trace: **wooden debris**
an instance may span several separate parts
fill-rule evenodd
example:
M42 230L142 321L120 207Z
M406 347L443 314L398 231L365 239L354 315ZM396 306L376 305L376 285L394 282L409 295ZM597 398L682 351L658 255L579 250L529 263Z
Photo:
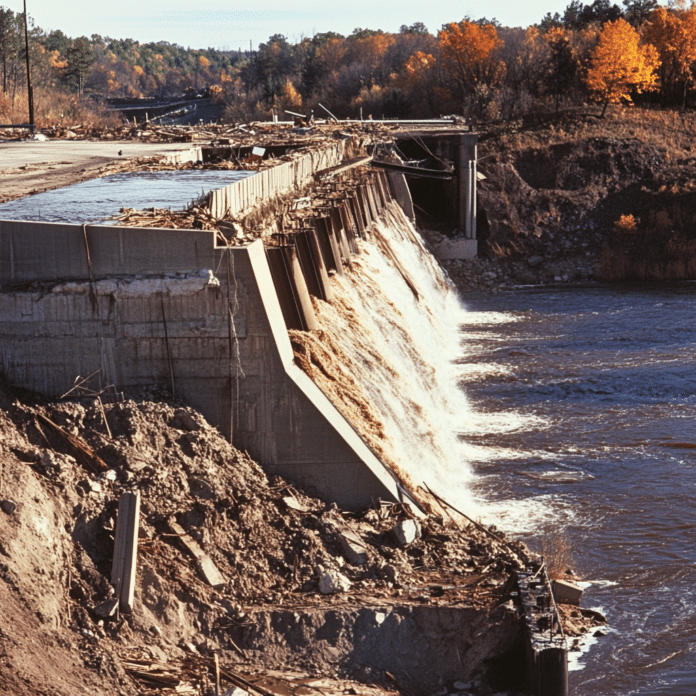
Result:
M43 414L37 413L39 420L50 427L63 441L69 450L71 454L81 466L95 473L99 473L108 470L109 466L90 448L84 440L66 431Z
M121 611L131 613L133 604L136 573L140 502L140 491L123 493L120 497L116 527L111 582L115 589Z
M205 553L194 539L188 535L185 531L174 519L169 521L169 526L171 530L181 541L188 551L196 560L197 566L207 584L214 588L219 590L225 586L227 581L217 568L210 557Z

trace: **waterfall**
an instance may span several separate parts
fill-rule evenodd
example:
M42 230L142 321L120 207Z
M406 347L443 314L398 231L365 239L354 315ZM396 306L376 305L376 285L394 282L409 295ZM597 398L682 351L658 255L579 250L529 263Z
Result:
M360 251L344 274L332 277L334 298L331 304L315 299L315 311L322 330L312 333L290 332L298 361L341 411L382 460L413 488L426 483L432 490L471 516L475 504L467 486L471 478L466 444L458 434L471 412L463 391L458 387L459 327L466 315L457 293L399 206L392 203L371 231L371 240L359 241Z

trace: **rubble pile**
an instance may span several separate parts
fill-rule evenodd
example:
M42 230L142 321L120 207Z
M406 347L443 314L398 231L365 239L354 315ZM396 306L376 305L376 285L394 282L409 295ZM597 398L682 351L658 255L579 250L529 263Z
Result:
M22 601L15 611L29 610L23 633L39 643L33 649L60 641L71 656L81 655L81 666L117 681L122 693L133 693L120 656L135 649L148 649L152 659L184 659L187 654L211 656L214 651L225 650L240 658L228 629L248 621L249 607L320 606L386 600L401 603L493 607L505 597L507 580L523 548L472 526L465 530L445 515L419 518L406 506L378 502L369 510L351 514L302 492L279 478L269 479L247 455L236 450L197 413L188 408L162 403L129 400L108 404L95 400L29 405L4 397L0 402L0 449L3 463L0 478L3 523L0 527L0 600L14 586ZM137 586L133 614L119 616L110 579L119 495L129 490L140 490L141 507ZM218 590L208 585L175 528L177 524L198 543L226 580ZM13 634L13 609L3 601L8 613L2 629L7 664L22 663L23 647ZM0 687L10 673L1 668Z

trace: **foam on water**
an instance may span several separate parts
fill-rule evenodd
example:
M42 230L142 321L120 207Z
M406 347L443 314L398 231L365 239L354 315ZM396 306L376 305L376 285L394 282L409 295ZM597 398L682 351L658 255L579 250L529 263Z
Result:
M354 363L362 366L366 373L360 377L361 385L383 419L385 438L392 459L417 485L424 482L441 496L470 513L475 505L469 489L471 471L467 462L473 454L470 447L458 437L461 422L470 417L471 409L463 392L458 386L456 358L461 354L458 327L466 315L456 292L399 208L391 207L384 223L379 223L374 231L374 240L361 244L360 253L346 274L334 277L335 303L321 308L333 338Z

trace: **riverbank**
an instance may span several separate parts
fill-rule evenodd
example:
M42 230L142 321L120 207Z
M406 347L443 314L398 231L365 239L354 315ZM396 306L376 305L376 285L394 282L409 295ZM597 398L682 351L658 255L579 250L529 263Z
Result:
M445 267L458 285L472 289L489 289L508 284L539 284L593 280L680 280L696 278L696 228L693 216L696 205L696 115L686 112L614 107L603 120L587 113L552 114L482 130L479 134L479 171L484 175L478 186L478 222L479 258L472 262L445 262Z

